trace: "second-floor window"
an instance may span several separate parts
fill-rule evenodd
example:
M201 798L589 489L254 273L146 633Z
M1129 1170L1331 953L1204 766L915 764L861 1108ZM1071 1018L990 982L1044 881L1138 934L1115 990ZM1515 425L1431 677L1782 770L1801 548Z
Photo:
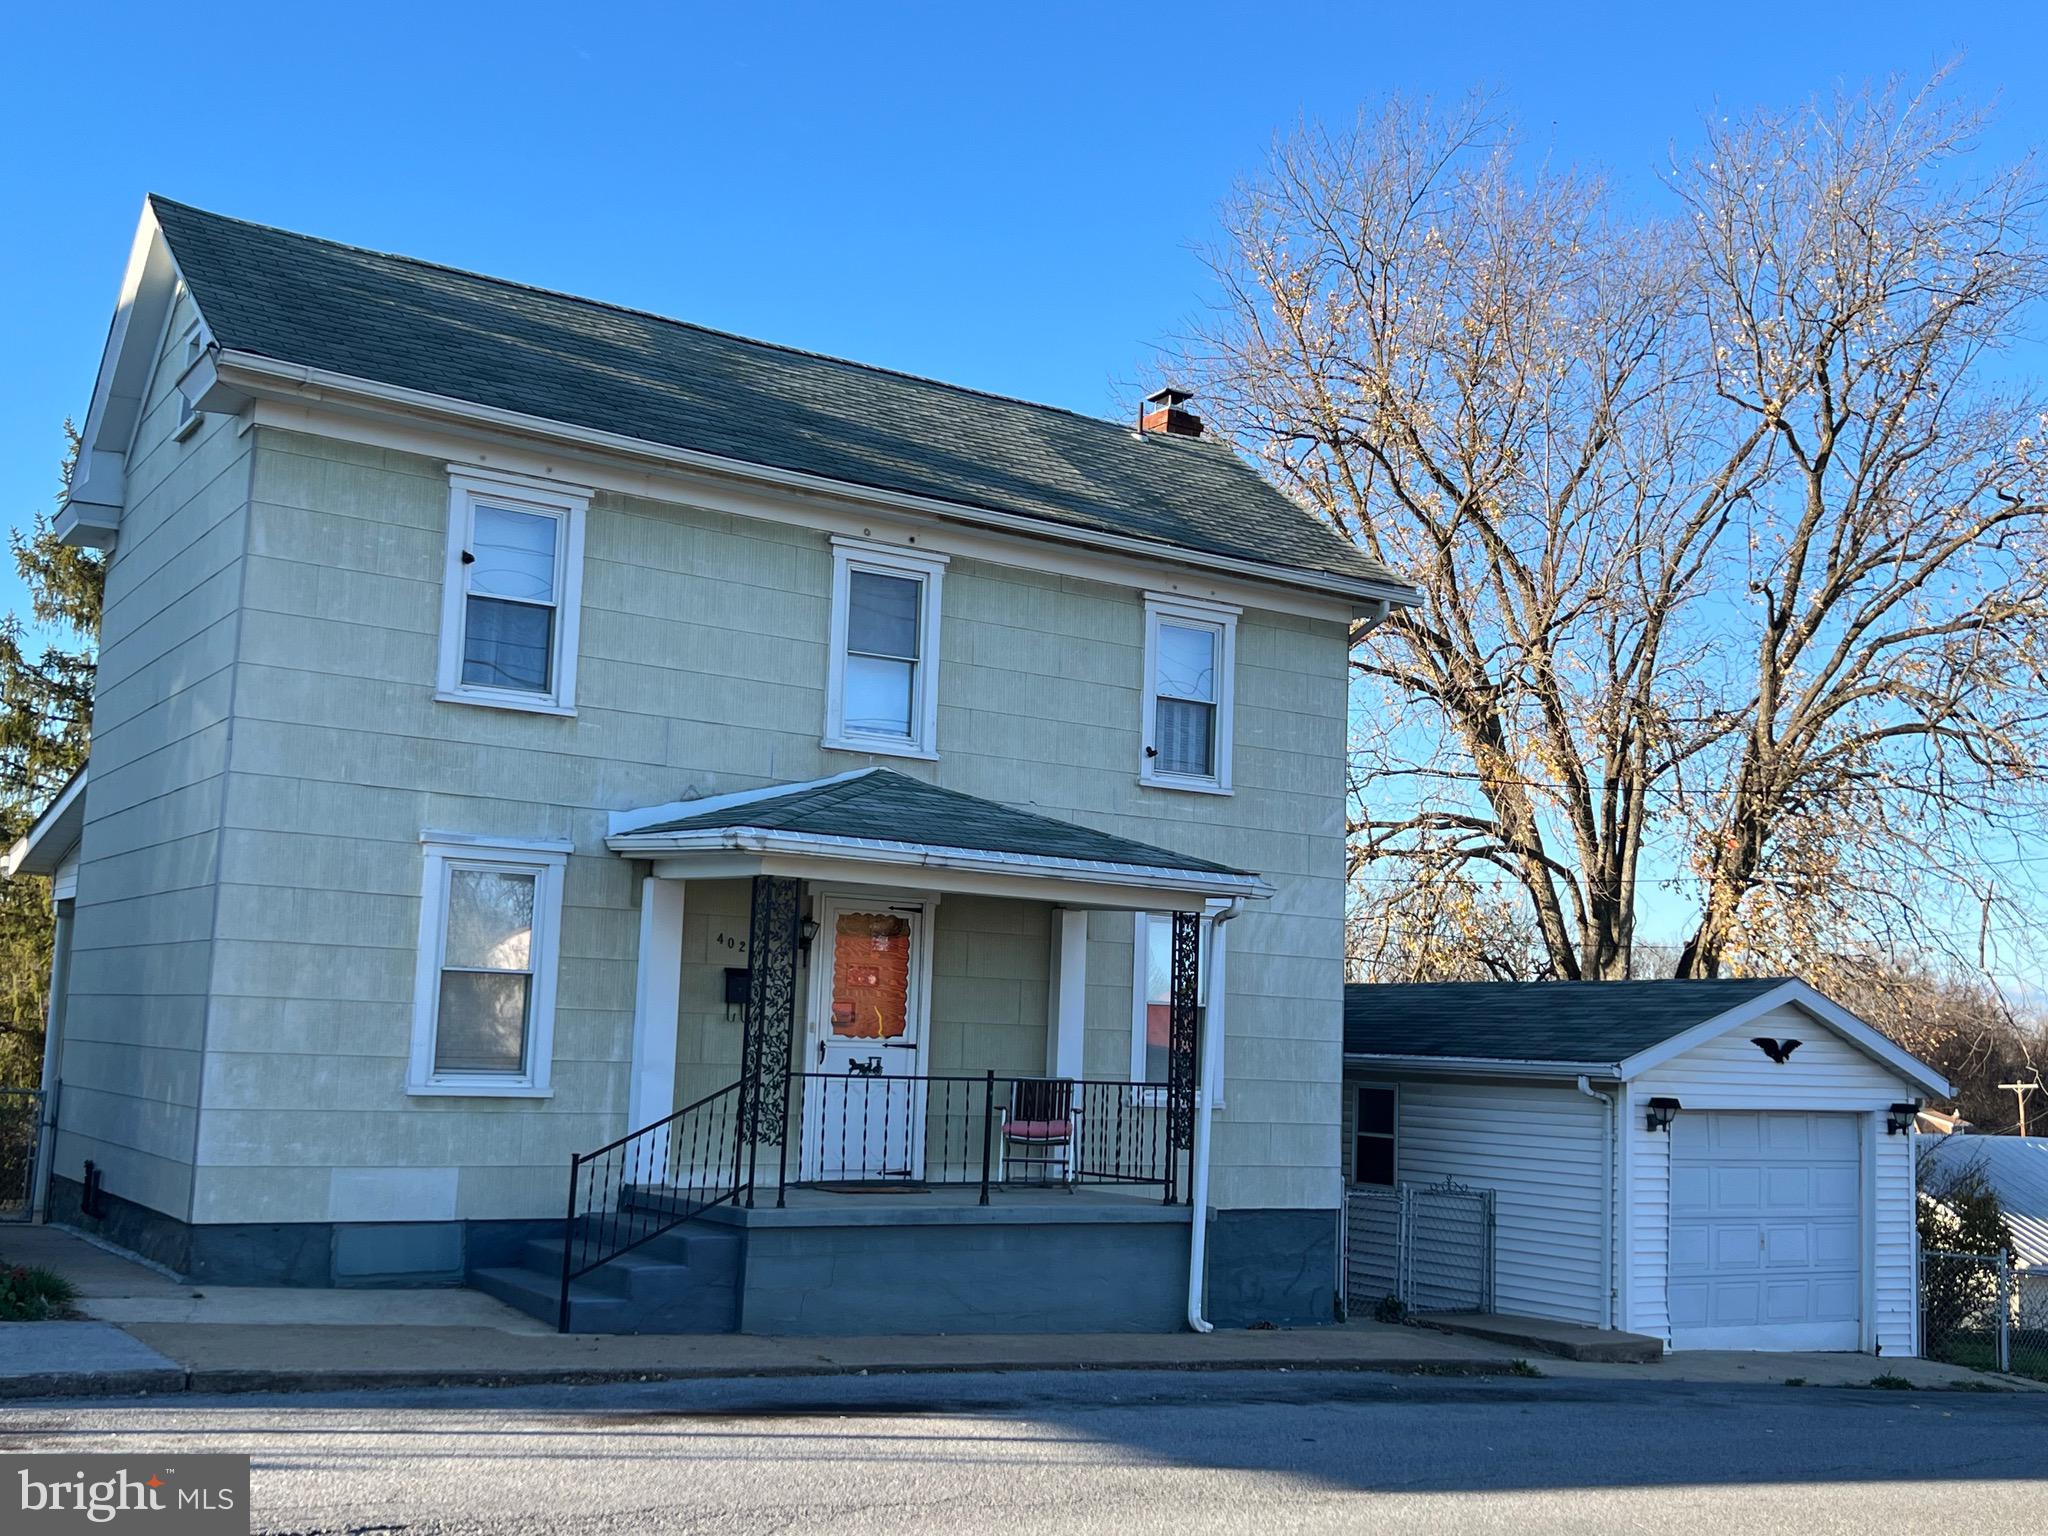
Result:
M577 489L551 487L545 482L458 473L452 476L439 698L556 713L573 712L583 518L588 498Z
M1227 793L1230 789L1236 608L1163 594L1147 594L1145 642L1146 672L1140 781L1150 786Z
M824 745L839 749L907 756L936 757L938 646L941 585L946 559L922 552L835 538L827 717Z

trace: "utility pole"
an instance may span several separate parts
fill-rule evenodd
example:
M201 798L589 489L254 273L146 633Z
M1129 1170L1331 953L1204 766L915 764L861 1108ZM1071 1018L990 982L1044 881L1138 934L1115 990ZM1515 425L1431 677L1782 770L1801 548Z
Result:
M2043 1086L2038 1079L2030 1082L2019 1082L2001 1083L1996 1086L2000 1091L2015 1091L2018 1107L2018 1133L2023 1138L2027 1136L2027 1095Z

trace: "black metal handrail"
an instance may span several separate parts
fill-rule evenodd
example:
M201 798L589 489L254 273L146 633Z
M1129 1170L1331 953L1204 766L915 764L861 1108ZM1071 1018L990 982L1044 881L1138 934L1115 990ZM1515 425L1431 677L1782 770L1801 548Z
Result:
M570 1319L570 1287L574 1280L718 1205L737 1201L743 1188L739 1136L743 1083L735 1082L592 1152L572 1155L562 1257L558 1327L567 1333Z

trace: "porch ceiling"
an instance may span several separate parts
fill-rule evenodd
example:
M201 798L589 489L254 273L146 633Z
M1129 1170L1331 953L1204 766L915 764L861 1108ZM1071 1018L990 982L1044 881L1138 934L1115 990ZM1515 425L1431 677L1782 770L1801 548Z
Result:
M836 777L613 814L608 846L618 854L652 861L658 874L679 878L720 878L764 874L965 891L1118 908L1192 908L1210 900L1269 897L1274 889L1258 875L925 783L888 769L871 768Z

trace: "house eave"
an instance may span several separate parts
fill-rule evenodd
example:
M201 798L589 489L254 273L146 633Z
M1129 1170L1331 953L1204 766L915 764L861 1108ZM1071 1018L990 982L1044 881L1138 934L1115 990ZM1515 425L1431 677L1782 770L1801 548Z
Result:
M607 845L615 854L655 863L658 872L682 878L732 878L751 873L781 873L873 883L925 884L1050 900L1051 890L1088 892L1099 906L1198 910L1210 902L1266 899L1275 888L1255 876L964 849L885 839L849 838L748 827L728 827L679 832L625 832L608 837Z
M1021 514L873 487L678 447L279 360L229 348L212 355L205 384L205 409L237 410L257 398L324 403L377 414L401 414L510 435L882 511L924 522L949 523L1023 536L1346 601L1356 617L1380 620L1393 610L1420 602L1419 591L1405 584L1343 576L1192 550L1163 542L1085 528Z
M1618 1063L1547 1060L1542 1061L1479 1057L1437 1057L1346 1052L1343 1059L1346 1067L1393 1073L1573 1080L1581 1076L1602 1081L1623 1081L1622 1069Z
M88 769L81 765L25 833L0 856L0 878L12 879L20 875L53 875L79 845L85 816Z

